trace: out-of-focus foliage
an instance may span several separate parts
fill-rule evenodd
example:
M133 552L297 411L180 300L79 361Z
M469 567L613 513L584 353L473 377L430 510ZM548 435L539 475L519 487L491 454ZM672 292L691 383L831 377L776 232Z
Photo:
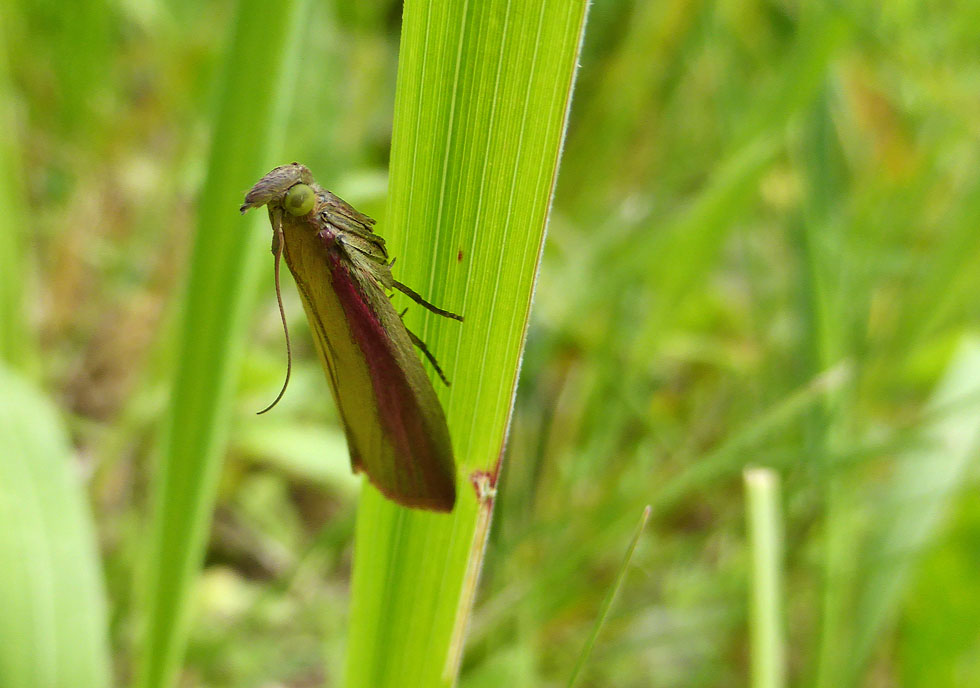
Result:
M980 683L976 481L978 399L970 339L980 317L980 5L973 1L857 3L671 0L595 0L592 6L489 549L463 667L462 686L561 686L571 674L645 503L654 506L650 523L580 681L593 686L736 686L747 684L748 554L740 476L746 464L771 466L782 476L788 680L792 686L972 686ZM36 360L36 377L65 418L85 475L103 558L116 672L125 682L134 670L134 583L142 554L154 433L164 409L176 327L172 325L209 148L234 3L61 3L6 1L0 9L0 112L5 126L0 165L16 172L18 190L0 189L26 216L0 244L0 266L14 265L23 277L0 274L3 357L19 367ZM336 685L343 665L355 491L347 473L346 450L295 293L284 288L297 361L292 387L263 434L251 414L276 394L284 362L269 268L248 346L183 676L183 685ZM303 160L327 186L379 220L382 227L400 13L399 3L313 3L302 37L300 74L282 161ZM10 358L4 334L13 330L30 343Z
M4 460L0 461L0 521L7 525L0 530L0 626L0 684L8 688L52 687L106 688L110 683L106 604L91 515L63 426L51 404L32 386L4 365L0 367L0 442Z

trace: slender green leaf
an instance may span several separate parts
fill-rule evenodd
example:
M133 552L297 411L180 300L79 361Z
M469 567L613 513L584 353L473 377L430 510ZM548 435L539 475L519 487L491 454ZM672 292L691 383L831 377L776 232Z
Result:
M271 166L271 152L284 129L303 7L302 0L272 4L251 0L241 0L234 23L231 47L222 82L207 176L198 201L197 229L184 296L182 322L177 335L178 358L153 490L154 514L145 581L146 615L140 651L139 685L145 688L173 686L185 645L190 616L190 595L206 541L228 427L230 407L259 259L268 240L267 220L257 215L248 226L237 215L243 191Z
M603 601L595 622L570 678L568 682L569 688L573 688L577 684L578 678L587 662L600 632L608 616L617 594L622 586L632 558L651 513L652 507L646 506L625 554L614 582Z
M908 443L896 460L896 470L887 487L881 507L891 517L882 519L869 550L870 563L863 581L854 640L849 655L849 684L857 685L859 673L873 650L882 630L891 622L916 564L935 541L952 506L970 482L970 464L980 447L980 337L973 334L965 336L933 395L929 406L935 417L921 428L919 441Z
M448 516L410 512L382 499L371 487L365 486L358 517L347 675L347 686L440 686L453 684L458 669L465 626L474 595L493 504L492 492L510 414L535 278L559 157L586 10L583 0L502 0L471 2L410 0L405 7L395 110L389 206L382 228L398 261L394 274L433 302L465 315L465 323L437 322L413 307L406 322L441 360L454 386L441 390L457 458L460 493L455 512ZM484 489L474 491L471 478Z

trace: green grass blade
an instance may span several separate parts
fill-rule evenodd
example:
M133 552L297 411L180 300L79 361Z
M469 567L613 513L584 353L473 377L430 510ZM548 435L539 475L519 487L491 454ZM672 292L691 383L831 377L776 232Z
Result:
M568 688L574 688L582 671L590 656L595 643L612 607L613 602L625 579L628 568L652 510L651 506L645 506L640 519L613 584L602 603L598 616L574 669L568 683Z
M0 561L0 684L6 688L102 688L110 684L106 603L94 527L66 433L52 405L34 388L0 363Z
M897 458L896 472L886 488L882 511L892 516L883 519L870 547L871 561L863 585L856 618L855 640L851 646L848 685L857 685L860 672L869 658L882 631L893 618L915 565L935 541L949 511L965 489L969 489L971 478L970 468L980 446L980 336L966 335L931 399L930 407L935 417L921 428L919 442L910 442Z
M268 241L267 221L258 213L246 224L237 213L244 192L272 163L270 153L284 128L290 80L303 6L302 0L276 4L241 0L235 20L232 43L221 86L208 172L199 200L197 228L175 348L178 352L167 421L164 429L158 470L153 487L154 515L145 582L146 614L141 642L138 685L147 688L174 684L183 651L190 617L190 595L208 531L228 428L230 408L258 262Z
M410 512L385 501L371 487L365 487L358 518L347 673L347 686L439 686L452 684L457 673L465 624L472 601L489 524L493 499L478 501L469 479L475 471L485 471L495 480L511 409L531 299L558 162L587 5L582 0L497 0L490 2L410 2L405 7L396 100L389 205L383 228L398 262L395 276L438 304L465 315L465 323L438 322L412 307L407 323L440 359L454 386L441 390L459 464L459 500L452 516Z
M752 563L751 569L750 640L751 673L750 684L753 688L780 688L785 685L785 651L782 627L782 576L781 572L782 528L779 504L779 475L769 469L756 468L745 470L744 480L747 503L748 536Z

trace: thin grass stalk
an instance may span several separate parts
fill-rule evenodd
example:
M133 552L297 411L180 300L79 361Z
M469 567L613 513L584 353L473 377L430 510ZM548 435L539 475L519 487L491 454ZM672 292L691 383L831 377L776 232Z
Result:
M628 570L637 546L651 514L653 508L648 505L643 510L642 514L613 583L604 599L592 629L581 652L568 682L568 688L574 688L578 683L579 678L590 657L600 632L608 617L616 597L623 585Z
M782 688L785 684L785 650L782 626L783 607L782 598L782 527L779 504L779 475L769 469L755 468L744 471L744 480L747 505L748 540L751 557L750 598L750 652L751 664L750 685L754 688Z

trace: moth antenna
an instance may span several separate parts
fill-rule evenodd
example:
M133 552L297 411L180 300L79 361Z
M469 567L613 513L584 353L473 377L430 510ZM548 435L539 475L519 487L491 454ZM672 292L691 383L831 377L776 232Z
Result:
M419 294L407 286L397 280L393 280L393 287L406 295L414 301L428 310L441 316L462 322L463 318L462 316L439 308L427 301Z
M256 413L258 416L267 412L277 405L284 395L290 379L291 373L291 343L281 294L280 281L280 266L284 240L280 223L277 233L277 245L275 254L274 269L274 273L275 287L278 307L284 332L287 351L287 368L284 382L280 391L272 403L262 410Z

